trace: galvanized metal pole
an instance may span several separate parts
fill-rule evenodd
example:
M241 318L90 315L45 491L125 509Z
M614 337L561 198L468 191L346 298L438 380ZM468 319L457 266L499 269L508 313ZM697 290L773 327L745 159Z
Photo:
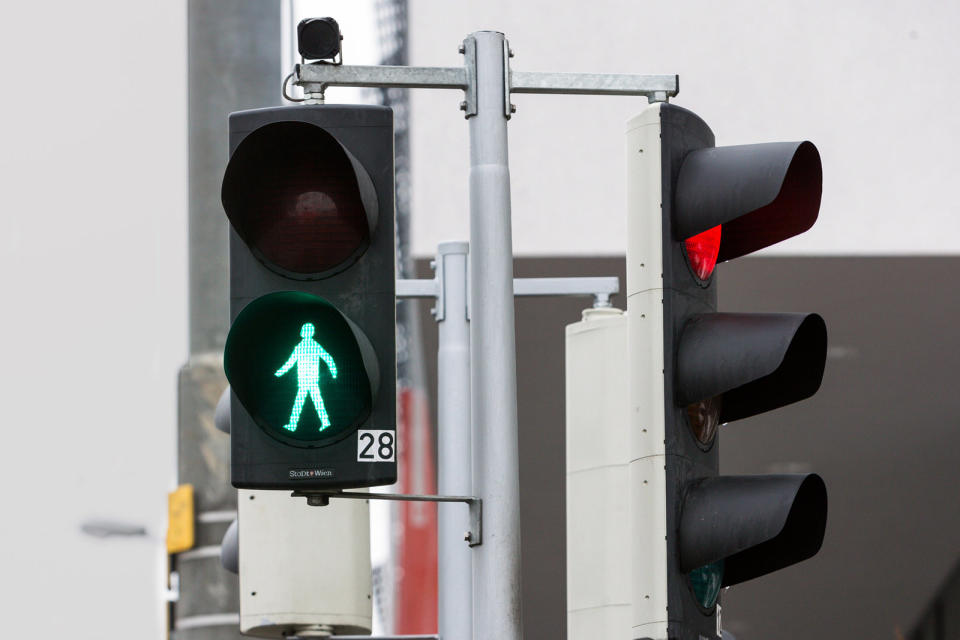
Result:
M470 338L467 299L467 276L468 244L464 242L447 242L439 245L436 266L439 288L435 314L438 324L438 489L439 495L472 495L470 407ZM459 504L439 504L438 508L439 602L439 635L443 638L467 640L472 639L472 552L463 537L470 528L469 514Z
M195 492L197 547L174 557L174 566L179 576L179 598L173 609L173 637L177 640L223 640L240 638L237 578L220 567L218 546L236 511L236 490L229 485L229 438L214 428L214 406L226 385L222 368L222 351L229 323L227 247L227 222L220 203L220 184L227 158L227 114L234 110L272 105L278 101L278 74L280 67L280 6L258 0L188 0L188 72L189 225L189 359L179 373L178 482L193 484Z
M472 418L474 494L484 501L483 544L474 547L474 637L479 639L518 640L522 637L520 558L519 479L510 188L508 160L505 82L507 43L502 33L484 31L471 34L465 43L468 63L475 49L477 113L469 118L470 148L470 217L471 411Z

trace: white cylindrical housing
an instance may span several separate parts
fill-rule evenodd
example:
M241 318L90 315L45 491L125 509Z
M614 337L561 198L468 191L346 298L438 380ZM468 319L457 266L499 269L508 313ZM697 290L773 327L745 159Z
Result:
M627 639L631 624L629 493L630 440L628 406L627 318L621 310L609 308L584 310L583 321L566 326L566 486L568 639L573 640L591 640L595 638Z
M372 627L371 572L369 522L369 503L365 500L332 498L326 507L309 506L304 498L293 498L287 491L264 491L238 490L240 593L240 629L242 633L261 637L280 638L302 630L330 628L337 635L368 634Z

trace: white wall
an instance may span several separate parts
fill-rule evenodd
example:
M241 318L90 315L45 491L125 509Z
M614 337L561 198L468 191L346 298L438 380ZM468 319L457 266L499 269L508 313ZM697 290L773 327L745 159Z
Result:
M680 93L674 103L696 111L713 127L719 145L795 139L811 139L822 153L824 190L820 219L811 231L769 250L776 253L821 254L956 254L960 235L960 201L953 192L960 161L952 146L960 137L960 120L951 111L960 94L955 81L960 45L954 31L960 22L960 5L939 0L762 2L755 0L664 2L505 0L466 3L443 0L411 0L411 65L462 66L456 47L470 31L488 28L504 31L516 53L513 69L680 74ZM516 95L518 110L510 124L514 249L519 254L619 254L624 252L624 122L646 104L643 98ZM467 127L457 107L461 92L420 90L413 93L413 252L430 256L440 240L467 238Z
M186 56L187 2L50 1L18 3L5 11L0 26L4 125L0 147L0 268L3 298L0 325L0 381L5 437L0 450L0 482L5 490L0 547L4 578L0 593L4 637L25 637L36 632L79 640L162 637L166 494L176 483L176 375L187 358L187 145ZM371 7L351 6L350 1L296 0L295 15L333 15L340 20L354 64L371 64L377 59ZM82 535L79 524L92 518L146 525L151 537L101 540ZM278 105L281 69L276 75Z
M0 383L4 416L0 476L4 492L0 555L4 578L0 590L5 638L39 634L80 639L157 637L160 626L161 541L140 538L104 541L82 536L78 525L89 517L106 517L147 525L151 534L163 538L167 491L174 481L176 372L186 358L186 2L62 1L14 3L5 7L0 36L4 125L0 147L0 270L3 286Z

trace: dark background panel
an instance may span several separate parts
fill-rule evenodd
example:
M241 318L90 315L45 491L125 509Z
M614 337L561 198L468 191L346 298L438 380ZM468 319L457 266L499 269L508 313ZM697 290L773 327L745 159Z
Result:
M827 483L830 507L824 547L813 559L725 591L722 599L724 624L739 640L885 638L905 637L931 603L960 554L960 400L958 381L960 294L954 295L953 275L960 267L960 257L774 257L739 259L719 267L719 305L724 311L816 311L826 320L830 344L823 386L812 399L723 427L721 434L722 473L818 472ZM589 298L522 298L516 302L517 358L524 624L527 639L565 638L564 403L564 326L577 321ZM609 258L521 258L514 263L517 277L619 275L624 290L624 259ZM436 324L421 305L429 390L436 390ZM430 276L426 260L418 262L419 277ZM626 308L622 294L614 299L615 306Z

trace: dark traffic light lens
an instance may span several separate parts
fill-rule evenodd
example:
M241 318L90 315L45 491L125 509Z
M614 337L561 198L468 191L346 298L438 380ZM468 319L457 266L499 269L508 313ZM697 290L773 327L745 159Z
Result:
M300 279L323 278L343 270L355 262L369 246L371 233L376 221L376 199L371 180L359 163L351 159L336 139L321 128L301 122L280 122L257 129L241 142L230 161L223 181L222 200L229 219L242 239L267 266L281 274Z
M690 584L699 605L706 610L712 609L716 603L721 589L723 574L723 561L721 560L695 569L688 574Z
M689 423L696 439L703 445L709 446L713 441L720 423L719 419L721 403L721 396L715 396L708 399L689 404L686 409Z

